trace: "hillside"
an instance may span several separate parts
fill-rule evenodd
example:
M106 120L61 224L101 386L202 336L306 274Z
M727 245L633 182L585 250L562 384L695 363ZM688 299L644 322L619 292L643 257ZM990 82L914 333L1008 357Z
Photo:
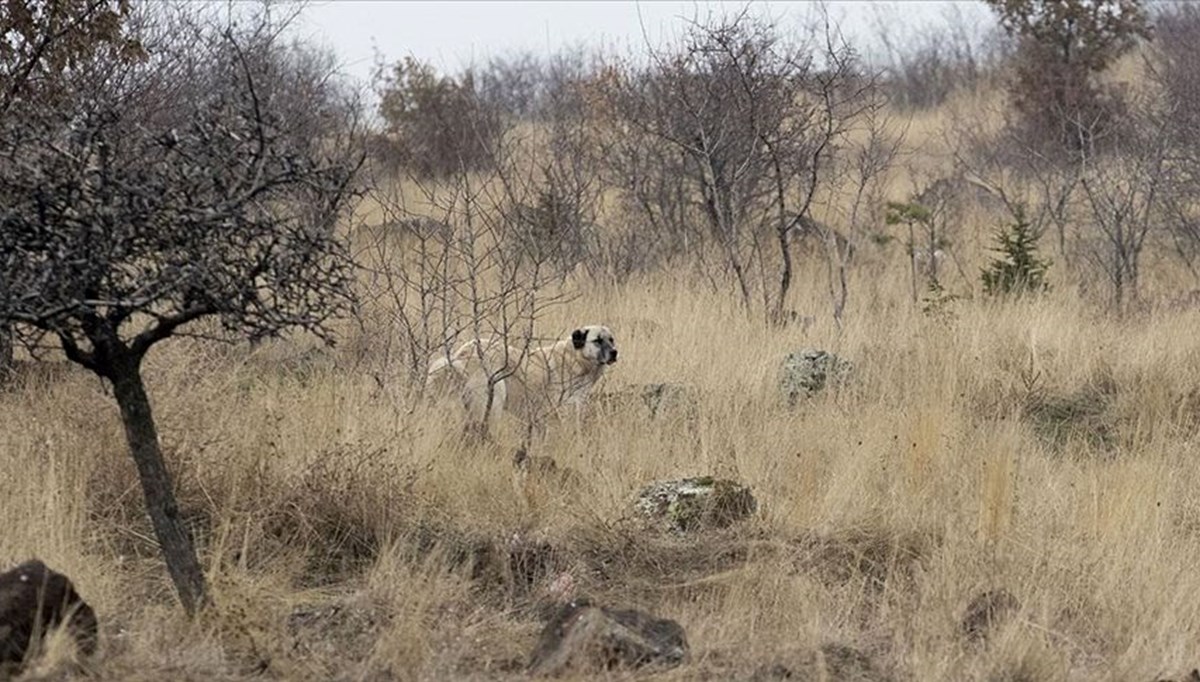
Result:
M1200 428L1200 310L1188 293L1195 283L1166 232L1152 234L1143 258L1137 299L1114 311L1101 270L1085 268L1085 251L1058 254L1049 227L1042 243L1051 289L1043 295L1012 299L985 296L979 275L993 257L995 231L1013 219L985 186L993 177L955 163L963 120L999 127L1007 100L997 81L925 111L883 109L903 153L874 183L857 226L848 224L850 181L834 181L812 213L821 224L859 236L846 272L847 305L840 321L832 314L834 267L822 240L797 241L787 319L772 321L724 280L716 287L691 260L615 274L577 265L543 289L534 337L559 337L584 324L605 324L614 331L621 360L609 368L581 424L552 418L529 446L533 466L514 467L522 429L510 418L485 442L465 438L459 405L420 395L402 311L417 304L382 284L384 265L416 267L423 241L397 221L449 216L427 199L455 202L459 186L392 177L342 226L366 266L362 315L338 322L334 349L298 333L252 345L180 337L151 351L145 372L163 446L216 606L191 622L179 609L153 535L110 386L66 361L21 361L17 380L0 391L0 519L0 567L34 556L70 576L101 622L100 652L82 660L60 635L21 679L160 680L526 680L525 667L556 601L584 596L603 606L641 610L681 624L691 653L683 664L661 672L585 671L567 679L757 680L1178 680L1200 663L1200 580L1192 572L1200 547L1200 471L1194 465ZM702 475L748 485L758 503L753 516L727 527L677 533L646 528L632 508L637 491L656 481ZM953 180L938 295L916 287L903 224L886 224L886 201L908 202L940 178ZM788 352L823 349L854 363L849 378L790 408L779 393L778 370ZM612 193L601 198L594 225L606 236L638 229ZM989 628L966 622L977 596L1002 589L1015 598ZM665 383L682 397L647 408L641 391ZM1079 245L1102 239L1078 218ZM1136 82L1136 54L1115 71Z

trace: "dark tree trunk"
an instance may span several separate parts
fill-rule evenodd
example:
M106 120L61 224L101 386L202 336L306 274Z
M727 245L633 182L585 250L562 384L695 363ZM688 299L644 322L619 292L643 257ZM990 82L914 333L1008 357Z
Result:
M11 325L7 323L0 323L0 384L2 384L10 378L14 367L14 340L13 331Z
M781 257L781 267L778 298L773 313L775 320L780 323L784 322L786 300L790 291L793 275L793 267L792 256L789 245L788 234L788 229L787 225L782 225L777 231L776 235Z
M163 458L149 401L140 373L140 357L117 366L111 377L131 453L137 467L147 509L166 564L183 606L190 615L208 604L207 585L190 535L180 515L171 480Z

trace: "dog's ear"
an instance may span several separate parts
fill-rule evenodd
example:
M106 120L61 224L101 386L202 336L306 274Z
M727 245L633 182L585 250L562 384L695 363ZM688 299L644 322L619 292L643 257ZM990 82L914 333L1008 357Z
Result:
M577 329L572 332L571 339L574 348L578 350L584 348L586 342L587 332L582 329Z

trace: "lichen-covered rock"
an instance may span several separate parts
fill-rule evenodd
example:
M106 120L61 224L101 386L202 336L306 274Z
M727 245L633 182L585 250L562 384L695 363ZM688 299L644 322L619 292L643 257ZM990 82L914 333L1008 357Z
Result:
M757 502L749 488L734 481L709 477L698 477L678 480L656 482L642 489L639 493L634 507L643 517L665 526L671 530L682 532L706 528L722 528L749 517L757 511Z
M798 401L811 396L830 385L836 385L844 381L853 370L853 363L827 351L812 349L803 349L789 354L781 362L778 378L780 391L789 406L795 406Z
M684 629L676 621L661 619L641 611L612 609L591 605L585 600L578 600L562 606L545 626L530 659L528 670L532 675L559 675L570 671L607 670L619 667L635 668L649 666L672 668L684 662L689 654Z

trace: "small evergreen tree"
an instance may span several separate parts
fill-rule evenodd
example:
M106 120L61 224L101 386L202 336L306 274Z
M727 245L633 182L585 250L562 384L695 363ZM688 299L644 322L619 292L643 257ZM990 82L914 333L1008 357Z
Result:
M1048 290L1049 286L1045 276L1052 261L1037 258L1037 244L1039 236L1024 215L1024 211L1019 208L1014 212L1014 223L997 231L998 246L991 249L1003 256L991 261L981 275L985 293L992 296L1019 295L1027 293L1040 293Z

